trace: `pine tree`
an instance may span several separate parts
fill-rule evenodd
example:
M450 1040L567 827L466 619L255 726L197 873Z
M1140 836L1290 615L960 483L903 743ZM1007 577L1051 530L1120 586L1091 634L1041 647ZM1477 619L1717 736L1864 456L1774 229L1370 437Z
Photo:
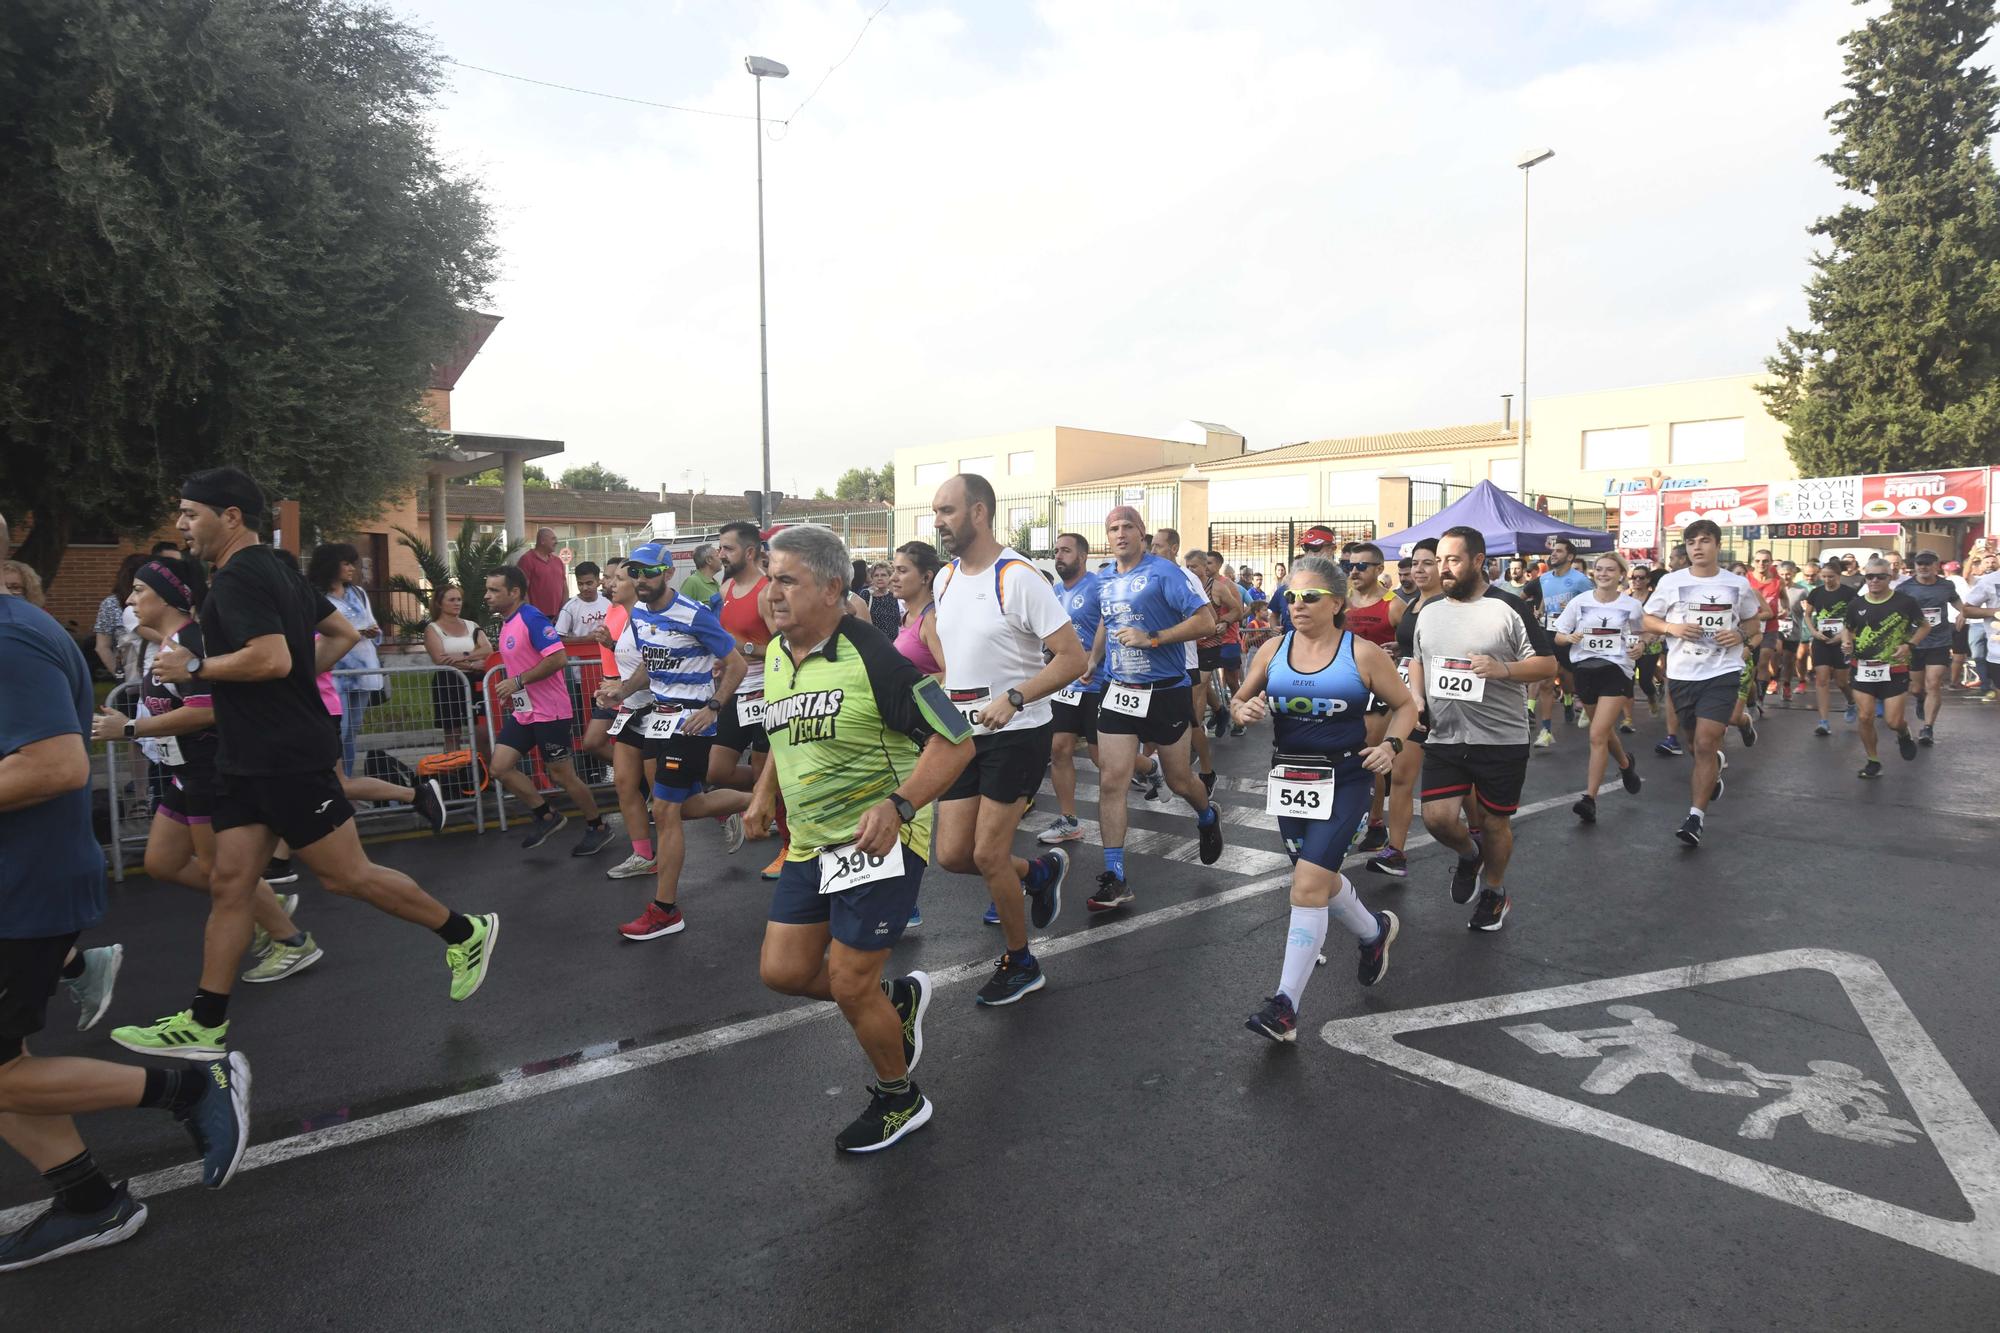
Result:
M1804 476L1923 470L2000 461L2000 191L1990 146L2000 100L1992 72L1977 61L1996 17L1992 0L1891 0L1890 7L1844 38L1846 96L1828 111L1840 145L1821 159L1857 198L1809 229L1826 240L1807 288L1809 328L1789 330L1767 365L1775 381L1763 390L1770 411L1788 425L1790 455Z

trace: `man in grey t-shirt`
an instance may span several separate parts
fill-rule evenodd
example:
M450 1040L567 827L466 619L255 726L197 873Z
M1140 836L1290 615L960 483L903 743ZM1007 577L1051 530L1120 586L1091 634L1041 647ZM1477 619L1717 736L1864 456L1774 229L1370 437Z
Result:
M1459 855L1452 879L1452 897L1461 904L1479 897L1469 928L1497 932L1511 904L1501 883L1512 851L1511 817L1518 806L1529 757L1528 688L1555 675L1556 662L1514 598L1487 595L1484 534L1470 527L1453 527L1439 540L1440 578L1446 597L1426 606L1414 629L1411 686L1421 708L1428 704L1431 719L1422 772L1423 816L1430 835ZM1469 792L1481 839L1476 842L1458 814Z
M1917 713L1923 724L1917 738L1919 746L1934 744L1936 726L1949 675L1954 627L1954 611L1962 612L1962 601L1955 585L1940 576L1939 556L1932 550L1919 551L1914 562L1915 574L1894 589L1914 600L1922 610L1931 628L1910 648L1910 693L1916 696Z

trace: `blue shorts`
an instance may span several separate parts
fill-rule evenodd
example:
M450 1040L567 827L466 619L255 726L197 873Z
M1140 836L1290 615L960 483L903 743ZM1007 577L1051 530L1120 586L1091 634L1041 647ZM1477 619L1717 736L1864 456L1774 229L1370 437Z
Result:
M831 937L858 951L884 951L898 942L917 903L925 861L905 845L905 874L899 878L887 879L830 894L820 894L820 869L818 859L785 862L774 890L768 920L782 924L829 924Z
M1375 780L1358 759L1350 759L1335 765L1335 792L1331 817L1320 821L1279 815L1279 831L1293 862L1303 861L1337 873L1345 857L1364 834Z
M527 723L510 714L500 730L496 743L524 754L539 747L545 763L557 763L570 760L573 750L571 722L567 719Z
M1235 668L1240 667L1242 660L1242 651L1240 643L1224 643L1221 647L1221 661L1224 668Z
M662 739L648 739L643 742L642 757L655 761L656 767L652 795L655 800L671 804L682 804L706 790L705 782L714 736L675 735Z

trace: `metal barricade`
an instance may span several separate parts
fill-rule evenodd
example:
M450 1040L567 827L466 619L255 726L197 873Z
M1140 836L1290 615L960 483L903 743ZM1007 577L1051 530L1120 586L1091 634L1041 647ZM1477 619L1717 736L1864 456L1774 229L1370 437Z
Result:
M345 748L350 739L355 757L345 784L360 827L409 822L416 817L402 792L412 791L425 758L477 748L473 685L462 670L429 662L395 663L393 659L377 669L335 670L329 674L342 699L343 773L346 769ZM480 785L485 763L475 752L466 766L434 773L444 793L447 819L454 813L470 813L477 832L486 830ZM363 677L382 677L382 688L371 692L358 689Z
M117 740L102 742L106 804L106 840L114 881L123 882L128 855L142 861L155 797L152 766L135 742ZM131 715L135 714L140 693L135 685L120 683L108 693L104 707Z
M616 791L612 763L582 750L583 743L590 725L594 694L603 681L602 662L597 643L566 642L568 658L564 673L572 706L571 729L572 761L578 774L593 791ZM509 674L502 665L490 668L480 682L488 754L496 744L507 710L496 706L492 685ZM549 794L560 790L547 774L542 755L537 750L525 756L520 766L538 793ZM501 833L507 830L506 791L496 777L490 784L496 823Z

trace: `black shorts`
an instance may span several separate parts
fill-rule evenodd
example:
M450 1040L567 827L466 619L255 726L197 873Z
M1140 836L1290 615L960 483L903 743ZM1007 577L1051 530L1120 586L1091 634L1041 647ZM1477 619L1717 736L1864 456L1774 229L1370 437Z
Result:
M593 704L588 715L592 721L604 721L608 722L614 720L619 710L615 708L604 707Z
M1094 690L1080 693L1077 704L1067 704L1058 699L1052 702L1053 718L1052 731L1057 734L1066 734L1082 737L1087 743L1095 744L1098 736L1097 718L1102 695Z
M645 741L641 757L654 761L656 766L652 794L654 800L672 804L681 804L705 791L711 751L715 743L714 736L674 735Z
M1592 706L1600 699L1606 697L1633 698L1633 677L1614 664L1597 659L1587 659L1573 670L1576 696L1587 707Z
M738 709L742 696L738 695L725 709L717 724L714 747L742 754L748 752L768 752L770 748L768 736L762 724L744 724Z
M308 847L346 824L354 814L332 770L293 774L245 776L217 773L211 826L219 833L237 827L264 827L295 848Z
M1851 682L1855 691L1884 701L1902 696L1909 692L1911 678L1908 672L1892 672L1889 680L1880 682L1866 682L1856 679Z
M1051 724L981 736L975 739L975 757L940 800L949 801L983 797L1001 804L1011 804L1033 795L1038 789L1049 760L1053 731Z
M215 774L212 768L195 769L191 764L177 767L164 767L159 770L162 780L156 811L183 825L210 824L214 811Z
M79 935L75 932L57 936L27 939L0 939L0 1064L13 1059L20 1053L24 1039L43 1029L48 1001L55 991L67 956Z
M1740 671L1733 671L1728 674L1703 679L1687 680L1668 678L1668 688L1677 718L1684 731L1690 731L1696 721L1710 721L1728 724L1734 716L1742 683Z
M614 733L612 738L615 744L624 745L639 751L644 752L646 742L644 736L644 718L651 710L649 704L627 714L625 724Z
M1573 673L1574 669L1570 645L1556 644L1554 653L1560 673Z
M525 755L530 750L539 749L545 762L551 764L565 762L572 757L574 742L571 720L565 719L528 723L510 715L500 730L496 743Z
M1913 671L1920 671L1931 667L1948 668L1954 647L1948 643L1936 646L1914 647L1911 651L1909 663Z
M831 937L858 951L887 950L900 939L915 908L926 862L904 845L904 875L827 894L820 893L821 880L819 859L785 861L774 889L768 920L783 924L828 924Z
M1435 742L1425 747L1419 790L1423 801L1450 800L1471 790L1485 809L1499 815L1511 815L1517 809L1528 766L1529 745L1477 745Z
M1211 647L1197 644L1197 672L1210 672L1222 670L1223 665L1223 647L1219 644Z
M1193 723L1192 686L1178 683L1162 683L1151 686L1151 697L1146 717L1135 717L1100 703L1097 719L1098 736L1134 735L1143 743L1169 745L1178 742Z
M1823 640L1813 640L1811 644L1811 666L1816 669L1823 667L1838 671L1848 669L1849 663L1841 643L1829 643Z

